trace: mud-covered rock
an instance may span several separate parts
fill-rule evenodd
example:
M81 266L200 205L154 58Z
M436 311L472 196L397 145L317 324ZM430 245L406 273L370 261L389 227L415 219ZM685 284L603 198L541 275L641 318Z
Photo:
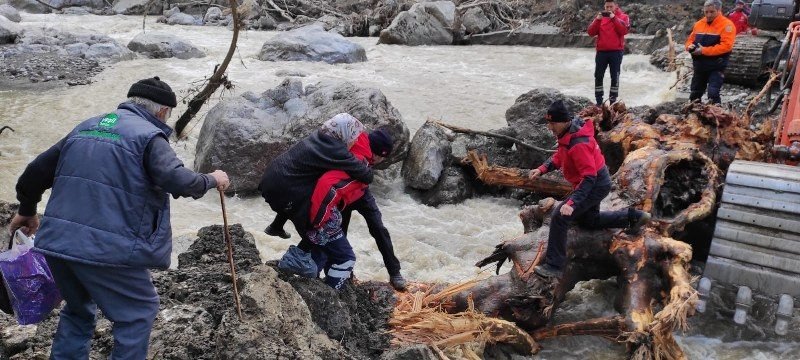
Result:
M325 31L321 24L314 24L281 33L264 43L257 58L264 61L312 61L325 62L330 64L362 62L367 60L365 49L360 45L350 41L338 34Z
M357 86L348 82L328 81L304 87L299 79L286 79L282 84L261 94L247 93L239 97L222 101L210 110L203 124L196 148L195 167L199 172L208 172L218 168L227 172L231 179L232 184L229 192L251 193L256 190L266 167L269 162L297 142L319 128L322 123L338 113L347 112L359 119L369 129L383 128L389 131L395 141L394 150L389 158L380 165L384 168L404 158L408 148L408 130L400 114L379 90Z
M394 307L394 291L385 283L368 282L353 286L349 283L341 291L337 292L320 281L281 273L281 277L291 284L307 304L315 323L332 339L340 342L349 353L358 355L362 358L371 359L379 357L384 350L388 348L391 337L387 332L386 325Z

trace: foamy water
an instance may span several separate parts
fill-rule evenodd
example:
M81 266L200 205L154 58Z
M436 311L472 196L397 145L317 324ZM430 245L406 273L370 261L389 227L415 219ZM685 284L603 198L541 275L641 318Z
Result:
M552 49L524 47L456 46L407 47L375 44L376 38L356 38L350 39L365 47L369 61L357 64L330 65L322 63L288 62L262 62L255 58L263 42L278 33L249 31L241 34L237 53L229 67L229 77L237 87L223 96L237 96L246 91L262 92L278 85L285 78L274 75L280 71L297 71L308 74L302 79L307 85L321 80L338 79L380 89L400 112L412 134L430 117L464 127L485 130L506 126L504 114L518 96L538 87L554 87L567 94L593 98L594 53L589 49ZM0 200L14 201L14 184L28 162L57 141L78 123L88 117L113 109L123 100L130 84L140 79L157 75L170 84L181 97L193 82L208 76L227 51L231 32L225 28L174 26L154 23L155 17L147 17L147 29L168 31L204 49L209 56L201 59L138 59L115 64L98 75L92 85L36 92L0 91L0 125L11 125L17 133L0 135L0 183ZM401 179L393 178L372 186L405 276L418 281L454 282L475 276L479 271L472 264L491 253L498 242L514 237L523 231L516 214L520 203L510 200L484 198L433 208L419 204L404 192ZM656 104L674 97L667 89L673 81L673 76L650 67L647 56L629 55L624 59L620 96L630 105ZM261 231L275 215L262 199L233 197L226 200L229 223L240 223L255 236L263 259L274 259L298 239L297 233L289 240L266 236ZM23 26L53 26L70 30L88 29L109 35L124 45L142 30L141 17L38 15L23 14ZM186 248L200 227L222 223L218 195L212 193L199 200L172 200L172 213L176 252ZM359 278L385 280L387 276L379 253L362 220L356 214L351 226L350 239L358 258L356 273ZM578 346L553 341L539 358L617 359L625 351L618 346L579 337ZM728 344L716 343L713 339L691 337L680 339L691 358L740 359ZM180 156L189 167L193 162L195 145L204 113L219 100L218 94L191 125L188 139L172 144ZM776 358L768 346L756 346L760 358ZM580 305L563 310L578 317L588 309ZM598 312L614 311L609 304L602 302ZM186 107L181 104L173 113L176 118ZM586 290L579 289L575 294L582 296Z

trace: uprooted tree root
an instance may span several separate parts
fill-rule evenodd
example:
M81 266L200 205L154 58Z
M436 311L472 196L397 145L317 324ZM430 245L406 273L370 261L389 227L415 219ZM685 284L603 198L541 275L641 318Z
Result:
M615 187L601 205L602 210L621 210L631 207L651 212L654 219L638 234L627 234L620 230L591 230L575 227L569 230L567 247L568 261L561 278L542 278L531 270L541 262L547 245L550 215L558 201L550 197L522 210L519 215L526 233L517 238L498 244L493 254L475 264L480 267L496 263L498 268L509 259L513 266L508 273L453 287L435 297L424 293L401 304L395 312L395 318L405 331L430 333L430 327L443 328L447 322L468 323L475 327L486 319L473 314L508 320L530 333L535 341L557 336L593 335L626 345L633 359L686 359L685 355L673 337L673 331L687 329L687 318L693 315L698 297L688 270L692 254L691 245L672 237L681 234L686 225L704 219L713 213L721 180L732 159L764 160L763 136L769 129L754 133L745 127L741 118L718 107L699 104L688 104L679 115L662 114L651 123L638 119L619 103L611 107L584 109L580 115L595 119L598 141L605 151L621 157L613 170ZM615 306L621 315L566 324L548 325L564 296L580 281L611 278L617 276L620 287ZM530 184L525 170L494 167L488 164L475 152L464 160L473 164L481 180L490 184L526 188L545 187L546 193L559 194L561 183ZM503 336L446 334L466 341L470 338L484 344L487 338L507 342L522 341L505 326ZM450 318L438 312L436 324L425 323L424 317L415 317L424 309L436 309L450 313ZM432 346L449 338L439 335L433 339L413 338Z

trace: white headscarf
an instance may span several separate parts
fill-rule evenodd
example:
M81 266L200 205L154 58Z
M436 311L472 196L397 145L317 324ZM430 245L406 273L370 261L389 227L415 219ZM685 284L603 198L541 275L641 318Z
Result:
M365 131L365 127L358 119L347 113L340 113L328 120L322 125L321 132L329 136L331 136L340 140L347 145L348 149L355 143L361 133Z

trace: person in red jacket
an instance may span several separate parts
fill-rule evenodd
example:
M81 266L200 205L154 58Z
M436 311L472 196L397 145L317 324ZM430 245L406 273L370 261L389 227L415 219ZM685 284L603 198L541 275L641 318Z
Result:
M610 68L611 80L611 86L608 99L612 103L616 102L619 91L619 78L625 45L624 36L629 33L630 25L629 18L617 5L614 0L605 0L604 11L600 12L589 26L587 32L591 37L596 37L596 66L594 75L595 79L595 94L597 106L602 106L604 91L603 81L607 67Z
M734 9L727 16L735 25L737 35L748 30L748 16L745 10L745 2L741 0L738 0Z
M584 120L572 115L560 99L551 104L545 117L548 127L558 140L558 151L543 164L530 172L529 177L533 179L545 173L558 169L562 170L564 178L572 184L574 189L567 199L556 206L552 214L548 243L544 265L536 266L534 272L545 277L560 277L567 258L566 250L567 234L570 223L575 222L587 229L628 228L635 233L650 220L650 214L631 208L622 211L600 212L600 203L609 193L612 185L610 176L602 153L594 137L594 125L591 119Z

